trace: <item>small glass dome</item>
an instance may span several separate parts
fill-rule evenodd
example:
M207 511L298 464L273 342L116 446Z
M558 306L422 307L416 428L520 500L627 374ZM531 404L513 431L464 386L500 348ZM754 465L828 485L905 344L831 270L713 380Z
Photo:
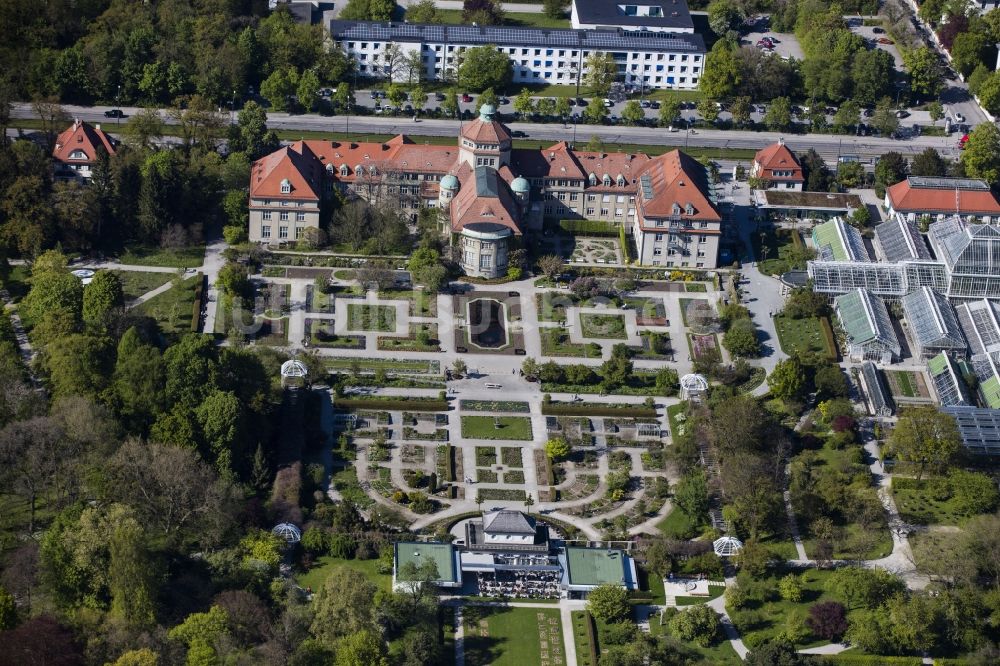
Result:
M512 191L516 193L528 193L530 190L530 184L524 177L518 177L513 180L511 187Z
M483 104L480 108L480 119L484 121L488 122L492 121L495 114L496 110L494 106L490 104Z
M459 183L458 178L451 174L446 174L442 179L440 185L441 189L456 190L459 188Z

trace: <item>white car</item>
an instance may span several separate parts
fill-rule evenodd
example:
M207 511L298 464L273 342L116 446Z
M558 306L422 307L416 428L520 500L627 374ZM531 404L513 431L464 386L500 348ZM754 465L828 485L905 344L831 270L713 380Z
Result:
M603 103L606 108L610 108L614 106L614 102L608 98L603 98Z
M669 125L668 131L672 133L678 132L679 130L678 128L672 125L670 127Z
M963 123L965 122L965 118L963 114L959 113L955 113L954 116L955 121L959 123Z

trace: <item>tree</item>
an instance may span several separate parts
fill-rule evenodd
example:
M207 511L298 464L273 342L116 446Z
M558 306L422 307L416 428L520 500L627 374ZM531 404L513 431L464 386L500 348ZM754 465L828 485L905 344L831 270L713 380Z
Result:
M547 456L553 461L565 460L570 454L571 448L565 438L561 437L555 437L550 439L546 443L545 448Z
M558 97L555 101L555 108L554 110L556 115L565 120L571 115L572 109L569 98L563 97Z
M333 662L334 666L389 666L385 644L376 631L372 628L364 628L357 632L345 636L336 642L335 647L336 660Z
M981 123L974 128L970 134L969 139L959 158L967 176L974 178L981 178L994 185L1000 181L1000 130L992 123Z
M1000 502L1000 493L992 479L987 475L981 473L956 470L951 473L948 481L953 493L952 502L959 513L965 515L973 515L992 512Z
M833 640L842 636L847 631L848 625L846 614L846 610L842 604L834 601L828 601L815 604L810 607L807 622L810 629L818 636L826 640Z
M794 645L790 641L776 639L767 641L754 648L747 654L744 662L745 666L798 666L804 663L802 657L797 653Z
M434 0L418 0L420 1L407 6L406 13L406 18L409 23L420 24L435 24L440 22Z
M695 469L682 477L675 488L674 502L678 509L693 522L703 520L708 510L708 491L706 477L700 469Z
M315 111L319 103L319 99L320 80L314 69L309 69L302 72L296 87L296 97L300 106L308 112Z
M751 121L752 106L750 97L746 96L737 96L732 102L729 109L733 122L738 126L749 124Z
M4 648L0 653L0 662L5 666L27 665L36 666L77 666L85 661L71 629L62 625L50 615L44 614L29 619L17 627L3 633Z
M295 93L299 78L298 72L293 68L276 68L261 85L260 93L270 104L272 109L276 111L283 111L287 110L289 102Z
M338 638L375 628L374 608L371 601L376 592L375 585L365 578L359 578L354 571L345 567L336 567L317 591L313 602L314 614L311 631L320 642L333 646Z
M773 100L768 107L763 120L768 129L775 131L787 131L791 126L792 121L791 114L791 102L789 98L785 97L780 97Z
M31 289L19 308L21 315L29 321L36 324L49 316L59 315L67 318L72 327L80 321L82 313L83 287L79 279L69 273L66 257L54 249L40 255L34 265L32 273Z
M502 4L497 0L464 0L462 19L464 24L469 25L473 24L484 25L500 25L503 23L505 16Z
M948 167L947 163L941 156L936 149L930 147L925 149L914 157L910 169L910 174L917 176L927 176L938 177L946 175Z
M847 379L840 367L832 364L825 364L816 370L814 377L814 384L819 395L823 399L847 397L849 390Z
M838 109L833 118L833 126L838 133L845 133L848 129L856 126L859 120L859 116L860 110L858 104L849 100L843 103Z
M880 132L884 136L889 136L895 132L899 127L899 120L893 107L893 103L891 99L887 97L883 97L876 105L871 121L872 126Z
M708 6L708 20L709 26L714 33L720 37L724 37L731 31L736 31L746 19L745 12L742 7L731 0L712 0Z
M645 112L637 100L630 100L625 105L622 111L622 118L627 124L635 126L643 122L645 118Z
M538 267L546 277L551 278L560 273L565 265L565 261L562 256L551 254L539 257L536 262Z
M543 11L546 16L553 19L558 19L562 18L565 12L565 4L564 0L543 0Z
M713 123L718 119L720 111L719 107L714 99L706 97L698 102L697 109L703 120L708 123Z
M0 631L5 631L13 628L17 621L17 611L15 597L2 587L0 587Z
M584 66L585 70L584 81L595 96L606 97L618 75L617 64L612 54L600 51L593 51L587 58ZM592 102L591 106L596 106ZM585 110L591 108L587 106Z
M851 70L851 77L853 81L853 99L862 106L872 106L882 93L892 85L895 71L893 56L886 51L879 49L861 49L854 54Z
M145 545L144 529L132 515L116 522L112 529L109 547L110 560L108 565L109 577L109 590L111 597L111 615L135 627L146 627L154 624L154 601L157 595L155 582L156 574L156 566Z
M915 49L909 50L904 49L902 54L904 63L910 75L910 88L914 95L924 98L936 98L943 86L943 72L937 53L927 46L921 46Z
M885 600L903 591L905 587L903 581L890 573L879 569L868 569L856 567L843 567L836 570L828 582L829 589L846 602L848 610L855 608L862 608L873 609L883 604Z
M129 117L122 130L123 138L126 144L137 150L149 150L162 138L164 125L158 111L152 108L141 109L141 110Z
M582 115L585 122L589 124L602 124L608 116L609 112L607 108L600 99L593 99L584 109ZM587 145L587 150L592 150L591 146L595 144L593 135ZM603 147L603 140L601 144Z
M489 88L506 88L510 83L513 73L511 62L508 56L491 45L474 47L465 51L458 73L459 81L463 86L472 91L479 92Z
M658 120L660 126L667 127L671 126L680 114L680 102L676 99L672 97L661 102Z
M600 374L602 378L602 385L610 389L625 385L632 374L633 364L627 357L613 355L608 360L603 363L600 370Z
M917 480L919 480L927 467L937 471L944 469L961 447L961 439L953 416L943 413L932 407L919 407L906 410L900 416L896 426L889 438L890 449L903 460L918 464Z
M788 400L797 398L806 385L803 378L804 370L799 360L793 357L778 362L771 374L767 378L767 382L772 394L781 399Z
M737 57L738 46L729 39L719 39L704 58L704 65L701 78L699 82L699 87L706 98L717 99L729 99L742 83L742 68Z
M37 503L49 489L53 488L56 481L75 457L62 444L63 432L52 419L45 417L36 417L32 419L12 422L0 431L0 477L9 491L21 497L28 505L29 512L28 533L34 532Z
M714 610L706 605L696 605L678 613L670 621L670 631L679 638L686 641L692 641L701 647L709 647L715 642L720 626L718 616Z
M124 306L124 297L121 279L114 272L103 270L96 273L89 284L84 289L82 307L82 317L85 325L96 333L106 333L114 316L121 313Z
M605 584L597 587L588 595L587 610L597 619L607 623L613 623L626 620L630 614L630 609L627 590L622 586L610 584Z
M884 196L885 189L905 179L908 172L908 164L905 158L901 153L894 151L890 151L881 155L875 167L875 183L876 191L883 193L879 196Z
M392 19L392 14L395 8L395 4L390 0L348 0L341 11L339 17L345 20L352 20L386 22Z
M724 334L722 344L733 356L754 357L759 355L760 349L754 325L750 319L737 319Z
M837 168L837 180L842 188L855 188L862 184L864 177L864 168L860 162L840 162Z
M427 103L428 99L428 95L422 87L417 86L410 90L409 96L415 110L419 112L423 110Z

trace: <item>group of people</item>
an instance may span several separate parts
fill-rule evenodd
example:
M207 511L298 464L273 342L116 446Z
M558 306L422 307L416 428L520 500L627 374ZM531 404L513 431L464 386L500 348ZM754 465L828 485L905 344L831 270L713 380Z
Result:
M514 571L505 570L493 572L481 572L477 574L480 596L515 598L559 598L559 587L560 573L556 571Z

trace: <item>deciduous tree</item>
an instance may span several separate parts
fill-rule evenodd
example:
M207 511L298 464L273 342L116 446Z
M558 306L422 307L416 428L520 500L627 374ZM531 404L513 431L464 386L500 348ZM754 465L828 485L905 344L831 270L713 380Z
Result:
M627 591L622 586L610 584L597 586L588 596L587 608L593 616L599 620L609 623L620 622L629 616L630 610Z
M889 447L900 459L912 462L918 466L917 479L919 480L927 468L941 472L950 462L961 446L961 439L953 416L943 413L933 407L918 407L903 411L889 439Z

